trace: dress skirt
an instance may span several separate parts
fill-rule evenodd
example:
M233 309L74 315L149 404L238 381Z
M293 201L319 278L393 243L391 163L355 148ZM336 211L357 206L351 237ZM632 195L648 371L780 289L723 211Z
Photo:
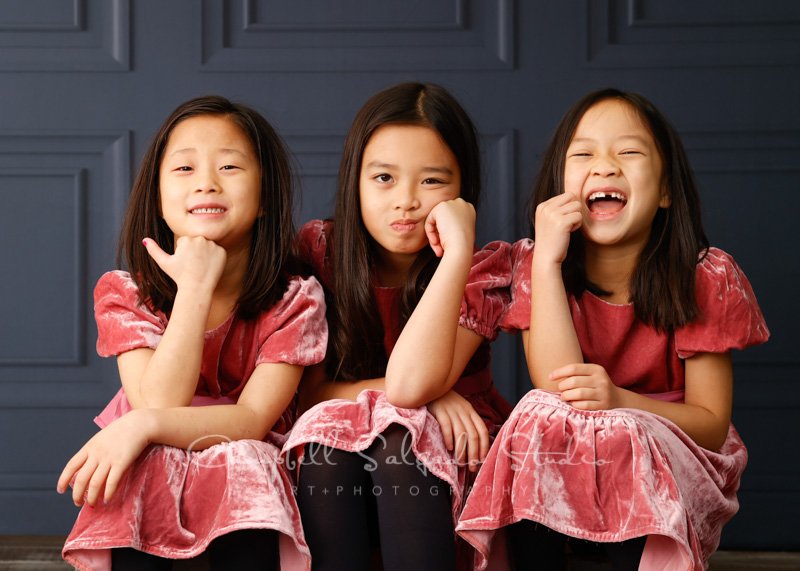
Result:
M703 569L710 554L718 547L722 527L738 510L737 490L747 459L747 451L733 425L719 453L701 448L670 421L643 411L631 409L579 411L553 394L534 389L522 398L499 433L467 499L456 531L475 548L475 565L478 570L486 567L496 530L524 519L534 521L566 535L597 542L617 542L648 535L640 569L672 570Z
M146 449L124 476L116 493L109 503L83 507L63 549L63 559L80 570L111 570L111 548L128 547L163 557L177 559L191 558L203 553L214 538L241 529L278 530L281 567L285 569L310 569L310 553L303 536L299 513L294 497L291 482L281 463L279 443L282 436L272 433L269 438L274 441L242 440L222 443L194 452L168 446L154 445Z
M382 390L363 390L355 400L336 399L320 402L300 416L293 427L283 449L288 458L286 463L288 468L302 457L305 445L315 443L347 452L363 452L393 423L407 428L409 436L408 447L417 459L433 474L451 486L453 505L453 518L457 519L463 500L466 472L464 467L457 466L452 454L445 448L443 435L438 423L425 407L410 409L398 408L388 403Z

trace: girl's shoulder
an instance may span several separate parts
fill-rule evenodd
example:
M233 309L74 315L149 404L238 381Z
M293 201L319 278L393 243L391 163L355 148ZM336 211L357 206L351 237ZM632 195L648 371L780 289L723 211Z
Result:
M297 241L302 255L309 253L326 252L333 232L333 222L329 220L314 219L305 223L298 232L297 237Z
M321 220L315 219L304 224L300 229L297 235L297 251L300 262L306 266L327 285L329 285L331 276L331 267L330 260L331 256L330 247L333 230L333 222L329 220Z
M712 247L703 253L697 266L695 289L699 315L693 322L675 331L676 346L680 357L687 358L698 352L723 352L763 343L769 338L769 331L749 280L731 255L721 249Z
M98 330L97 351L100 356L116 355L138 348L156 348L167 325L167 317L162 312L156 311L140 301L138 288L130 273L118 270L105 273L100 277L94 291L94 312Z
M103 295L111 293L117 293L121 295L134 295L138 296L139 289L129 272L120 270L114 270L104 273L98 280L95 287L95 298L97 298L98 294Z
M324 357L327 341L328 328L325 316L326 308L323 289L316 277L290 276L287 280L287 286L283 297L270 309L260 314L257 319L256 332L259 349L257 364L268 362L281 362L306 366L320 362Z

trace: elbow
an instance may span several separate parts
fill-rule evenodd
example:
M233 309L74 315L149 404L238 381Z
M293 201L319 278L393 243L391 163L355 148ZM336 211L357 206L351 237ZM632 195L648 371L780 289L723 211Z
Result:
M422 387L431 386L423 380L405 379L405 383L392 383L390 378L387 373L386 381L385 394L389 403L396 407L411 409L420 407L425 405L436 397L431 397L429 391L423 390Z

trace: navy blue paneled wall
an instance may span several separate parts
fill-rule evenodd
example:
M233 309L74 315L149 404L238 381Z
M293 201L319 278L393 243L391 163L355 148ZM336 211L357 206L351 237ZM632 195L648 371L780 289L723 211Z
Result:
M91 420L119 386L114 362L97 358L90 292L100 273L113 267L117 234L133 172L153 131L176 103L212 91L254 105L276 125L295 154L303 194L297 222L330 214L342 139L357 108L372 92L398 81L412 79L442 83L458 96L479 126L484 149L486 193L480 216L480 241L521 238L527 231L523 205L544 144L563 111L586 90L612 85L646 94L670 117L684 137L701 186L707 228L713 243L733 253L752 281L774 336L770 344L736 355L735 422L749 445L751 458L741 491L742 510L723 535L723 547L799 548L792 515L800 510L800 461L793 455L800 433L795 418L800 406L796 383L800 369L793 326L800 314L797 292L800 267L791 231L800 208L800 116L795 109L800 90L800 4L792 0L706 2L642 0L429 0L425 1L229 0L3 0L0 10L0 226L4 229L0 250L0 505L0 534L65 534L76 510L52 490L62 464L94 430ZM503 335L494 353L497 384L508 397L515 400L529 385L516 337Z

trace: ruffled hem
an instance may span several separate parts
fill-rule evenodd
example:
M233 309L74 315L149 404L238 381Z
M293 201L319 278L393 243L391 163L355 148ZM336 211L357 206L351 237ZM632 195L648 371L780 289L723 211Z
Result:
M674 424L656 415L637 410L579 411L550 393L533 390L521 400L498 435L468 497L456 531L474 547L476 569L486 567L495 530L527 518L567 535L598 542L614 542L649 535L640 567L669 570L703 569L708 557L718 546L721 528L739 509L736 494L748 452L732 425L725 443L718 453L700 448Z
M453 502L453 516L456 520L462 504L467 470L457 465L451 454L445 447L443 437L438 423L425 407L410 409L397 408L388 402L383 391L375 390L363 390L355 401L335 399L319 403L301 415L293 427L283 448L284 457L291 458L285 462L288 468L300 467L293 462L301 458L306 444L315 443L349 452L361 452L368 448L392 424L399 424L407 429L411 437L411 449L417 459L432 473L451 486Z
M291 482L282 465L278 447L271 443L252 440L241 440L216 445L197 453L167 446L151 446L128 471L111 503L83 508L62 550L63 559L80 570L107 571L111 569L111 548L130 547L162 557L174 559L188 559L202 554L216 537L241 529L265 529L278 531L281 566L286 569L310 569L310 553L304 538Z

